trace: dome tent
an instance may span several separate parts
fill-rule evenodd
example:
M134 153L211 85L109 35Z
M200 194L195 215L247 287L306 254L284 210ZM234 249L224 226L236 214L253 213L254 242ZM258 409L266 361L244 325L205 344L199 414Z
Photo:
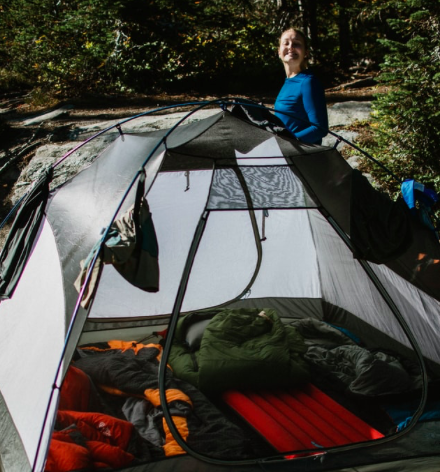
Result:
M420 470L429 470L439 452L435 420L418 422L440 373L439 320L438 246L430 233L408 217L405 211L370 188L359 174L351 169L335 148L305 145L271 128L269 121L250 122L236 105L232 111L225 109L206 119L155 132L134 134L121 133L90 167L47 195L42 191L43 210L37 233L31 237L32 248L15 287L0 306L2 358L0 376L2 424L0 431L2 464L5 470L42 470L55 422L60 389L71 361L76 359L78 346L118 339L138 342L168 326L160 370L161 398L163 405L166 361L172 351L173 335L182 314L224 309L273 309L286 326L301 319L314 319L345 330L358 337L369 352L386 351L416 367L418 380L409 391L397 392L405 398L418 394L411 422L401 431L387 431L382 439L330 448L321 462L312 455L293 464L299 470L337 470L370 465L371 470L386 470L384 464L400 461L400 470L417 459ZM118 219L135 203L140 177L146 172L142 186L151 212L159 250L160 279L158 292L148 292L132 285L110 264L102 265L87 308L80 303L87 284L79 295L75 285L84 260L100 263L95 246L107 237L113 220ZM256 455L235 461L199 450L195 444L186 455L131 466L133 470L187 470L195 460L201 470L226 470L229 465L251 470L267 458ZM182 448L187 448L164 404L164 415ZM292 463L278 461L272 470L286 470ZM398 393L392 392L394 402L401 401ZM268 456L279 458L278 450Z

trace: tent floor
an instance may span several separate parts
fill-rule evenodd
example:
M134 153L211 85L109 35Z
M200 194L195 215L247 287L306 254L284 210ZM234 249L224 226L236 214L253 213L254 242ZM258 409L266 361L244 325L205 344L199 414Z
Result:
M399 410L406 403L411 400L416 404L420 399L420 392L415 392L410 395L402 394L379 398L356 396L352 394L347 394L342 385L335 381L334 376L329 376L326 372L312 367L313 384L334 402L339 405L360 421L365 423L380 434L376 437L392 435L396 430L396 424L383 406L385 402ZM321 446L328 447L365 441L370 438L349 437L345 440L333 444L324 444L318 439L310 439L308 445L312 440L316 446L307 447L304 443L293 443L289 446L274 444L259 427L238 413L220 396L209 396L208 400L215 405L222 415L237 426L243 431L243 436L250 440L255 458L269 457L281 452L310 449ZM306 415L303 420L322 430L324 426ZM120 399L115 399L112 407L120 413ZM335 424L343 424L342 420L334 419ZM276 421L281 429L282 421ZM153 340L147 336L148 342ZM440 385L436 392L440 391ZM202 452L195 449L195 452ZM152 341L156 342L157 338Z

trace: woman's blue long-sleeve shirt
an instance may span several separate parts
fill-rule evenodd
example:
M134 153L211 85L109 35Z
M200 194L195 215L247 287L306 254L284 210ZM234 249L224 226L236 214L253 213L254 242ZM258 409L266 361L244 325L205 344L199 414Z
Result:
M323 136L326 136L328 128L328 117L324 90L321 84L310 71L306 70L291 78L286 78L285 82L279 93L275 103L275 110L278 112L285 112L290 114L276 113L276 116L282 120L286 128L298 139L305 142L315 144L321 144Z

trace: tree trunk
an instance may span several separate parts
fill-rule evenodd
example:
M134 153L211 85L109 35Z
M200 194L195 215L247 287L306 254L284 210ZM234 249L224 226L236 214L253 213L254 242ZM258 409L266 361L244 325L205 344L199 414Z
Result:
M350 66L351 60L352 47L351 46L351 39L349 23L349 14L347 9L348 5L348 0L339 0L338 4L339 6L339 14L338 21L339 35L340 57L340 66L344 69Z
M312 52L312 53L317 50L318 41L318 33L317 14L318 0L308 0L307 17L307 34L310 42L309 46Z

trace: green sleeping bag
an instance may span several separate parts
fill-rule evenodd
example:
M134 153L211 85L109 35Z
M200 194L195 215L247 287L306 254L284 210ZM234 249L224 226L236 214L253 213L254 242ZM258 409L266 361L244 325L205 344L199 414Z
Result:
M184 316L179 320L169 362L176 376L191 383L205 393L215 394L230 389L256 389L292 386L309 381L309 373L307 365L302 356L306 350L303 338L295 328L284 325L273 309L225 309L218 312L197 312Z

